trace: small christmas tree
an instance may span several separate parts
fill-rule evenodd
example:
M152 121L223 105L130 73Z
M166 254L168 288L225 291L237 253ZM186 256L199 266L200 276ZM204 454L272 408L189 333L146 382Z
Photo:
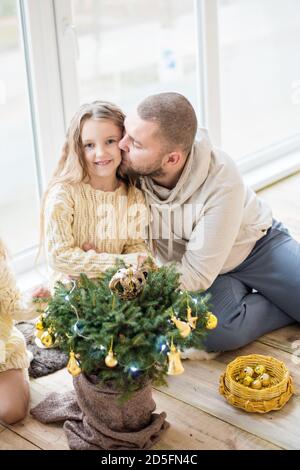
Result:
M207 329L216 326L216 318L209 311L208 296L201 293L183 291L179 290L179 275L172 266L136 271L119 263L115 268L108 270L98 279L88 279L83 273L78 280L71 281L66 284L58 283L55 288L55 293L37 324L37 335L46 346L56 345L70 354L68 369L75 376L82 371L87 375L97 376L100 382L121 392L125 398L148 382L158 385L166 384L166 374L175 375L184 371L180 360L180 350L191 347L200 348Z

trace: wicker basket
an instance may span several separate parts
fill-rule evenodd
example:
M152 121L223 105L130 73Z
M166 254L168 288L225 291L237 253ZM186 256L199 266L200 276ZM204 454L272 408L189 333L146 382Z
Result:
M220 384L219 391L231 405L241 408L248 412L252 412L265 413L269 411L281 409L293 395L294 390L290 374L284 363L272 357L263 355L253 354L254 355L240 356L227 365L225 372L220 378ZM271 386L258 390L246 386L236 381L235 378L247 365L253 368L259 364L264 365L271 378Z

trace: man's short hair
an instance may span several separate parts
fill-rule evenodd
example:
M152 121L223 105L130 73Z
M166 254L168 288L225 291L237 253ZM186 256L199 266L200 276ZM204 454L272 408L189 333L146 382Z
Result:
M180 147L182 151L186 154L190 152L196 136L197 128L197 119L195 111L190 102L181 94L173 92L162 93L151 95L144 99L137 107L137 113L141 119L158 123L160 137L166 145L166 151L172 151L172 148Z

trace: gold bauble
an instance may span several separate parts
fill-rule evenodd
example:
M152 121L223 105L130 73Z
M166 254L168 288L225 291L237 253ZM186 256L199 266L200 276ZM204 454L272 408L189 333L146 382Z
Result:
M259 378L259 380L263 383L261 384L265 387L267 387L271 384L271 380L270 377L268 373L263 373Z
M210 330L216 328L218 323L217 317L212 313L210 311L209 314L207 316L206 328Z
M117 295L123 300L130 300L135 298L143 289L145 285L146 281L145 273L141 270L130 267L128 268L121 268L114 274L109 283L109 287L113 293Z
M248 375L247 374L243 380L243 385L248 386L250 386L252 384L253 380L254 379L250 376Z
M112 368L116 366L119 363L114 355L113 351L110 349L106 357L105 358L105 363L107 366L108 367Z
M256 389L258 390L262 388L262 383L259 379L255 379L251 384L251 388Z
M172 341L171 349L170 347L170 352L166 353L168 354L168 358L169 364L167 374L170 375L179 375L184 372L184 369L182 365L180 355L180 351L177 351L176 347L175 346Z
M47 331L44 331L40 338L41 341L43 345L47 348L48 348L52 347L54 343L54 339L52 335L46 330Z
M45 315L40 315L36 323L35 324L35 328L38 330L44 330L45 327L43 319L44 319Z
M37 331L36 329L34 333L35 337L36 337L41 340L42 335L45 333L45 330L41 330L37 329Z
M246 377L247 376L253 377L254 373L254 371L252 367L248 366L244 368L243 371Z
M67 365L67 369L70 374L74 377L75 377L81 373L81 369L73 351L71 351L70 354L69 360Z
M265 373L266 371L266 369L264 365L257 365L254 370L255 370L255 373L260 376L261 375Z

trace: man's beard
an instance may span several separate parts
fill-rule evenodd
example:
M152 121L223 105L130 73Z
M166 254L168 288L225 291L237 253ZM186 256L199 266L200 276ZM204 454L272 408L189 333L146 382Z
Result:
M152 178L156 178L161 177L165 175L165 173L161 167L161 164L159 159L159 163L153 164L153 166L148 168L142 168L134 169L131 165L130 159L129 161L128 159L126 163L121 162L119 169L121 175L125 175L129 177L130 178L134 178L134 179L140 176L146 176Z

